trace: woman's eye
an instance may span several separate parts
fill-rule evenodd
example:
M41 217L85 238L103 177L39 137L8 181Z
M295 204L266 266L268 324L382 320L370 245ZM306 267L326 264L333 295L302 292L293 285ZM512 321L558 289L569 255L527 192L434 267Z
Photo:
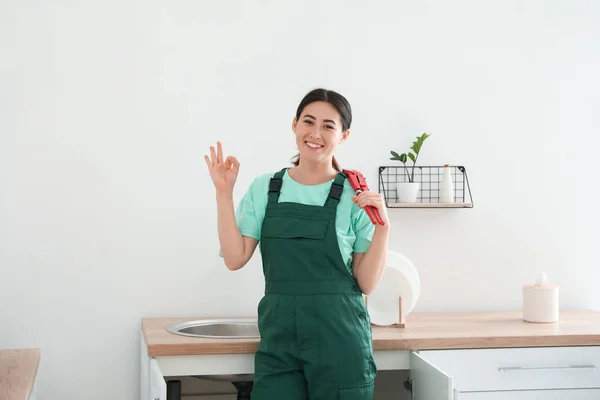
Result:
M329 125L324 126L328 129L333 129L333 127Z
M307 124L312 124L312 121L308 120L303 121Z

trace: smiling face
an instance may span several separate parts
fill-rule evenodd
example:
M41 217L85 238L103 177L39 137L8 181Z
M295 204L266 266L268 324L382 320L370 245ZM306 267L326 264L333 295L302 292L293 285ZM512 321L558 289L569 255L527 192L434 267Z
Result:
M302 162L321 163L326 163L330 164L334 153L337 146L346 140L350 132L349 130L343 130L340 113L332 104L322 101L318 101L309 104L305 107L298 119L294 118L292 127L296 137L296 143L299 150Z

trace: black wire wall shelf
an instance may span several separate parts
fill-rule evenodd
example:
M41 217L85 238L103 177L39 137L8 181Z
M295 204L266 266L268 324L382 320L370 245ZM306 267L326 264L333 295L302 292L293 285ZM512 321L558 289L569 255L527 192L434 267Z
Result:
M454 202L442 202L440 198L441 181L443 176L444 166L414 166L414 177L413 182L418 182L420 185L415 202L400 202L398 196L397 187L396 183L409 182L409 178L413 173L413 167L401 165L394 166L379 166L379 193L383 194L388 208L473 208L474 204L465 166L449 166L454 188Z

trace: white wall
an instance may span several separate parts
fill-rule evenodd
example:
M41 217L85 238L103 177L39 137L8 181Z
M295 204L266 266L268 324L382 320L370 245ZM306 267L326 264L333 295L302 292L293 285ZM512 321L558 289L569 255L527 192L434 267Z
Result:
M377 166L389 163L389 151L406 149L417 134L431 132L419 162L426 164L458 163L467 166L476 206L470 210L390 210L393 226L392 247L412 259L421 273L422 291L416 310L488 310L520 307L520 289L544 270L561 288L562 307L600 307L596 251L597 201L600 64L600 4L592 1L417 2L379 1L274 2L258 1L121 1L88 2L6 0L0 3L0 284L0 347L41 347L43 356L38 382L40 399L101 399L130 400L137 395L137 335L141 317L253 315L263 287L259 259L237 273L227 272L217 256L214 194L202 155L218 140L242 162L235 198L239 199L254 175L284 167L295 150L290 125L297 103L308 90L323 85L346 94L354 109L353 135L338 153L343 166L362 170L375 188Z

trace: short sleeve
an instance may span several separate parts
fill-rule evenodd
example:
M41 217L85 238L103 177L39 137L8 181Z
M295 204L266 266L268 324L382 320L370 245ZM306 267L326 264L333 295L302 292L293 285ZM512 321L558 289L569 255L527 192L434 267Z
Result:
M259 219L256 213L254 194L254 187L255 182L253 182L249 189L242 198L236 210L236 222L242 236L247 236L259 240L260 234L260 226Z
M374 232L375 228L368 215L363 209L359 209L359 212L354 213L353 222L353 227L356 238L353 247L353 253L365 253L370 246Z

